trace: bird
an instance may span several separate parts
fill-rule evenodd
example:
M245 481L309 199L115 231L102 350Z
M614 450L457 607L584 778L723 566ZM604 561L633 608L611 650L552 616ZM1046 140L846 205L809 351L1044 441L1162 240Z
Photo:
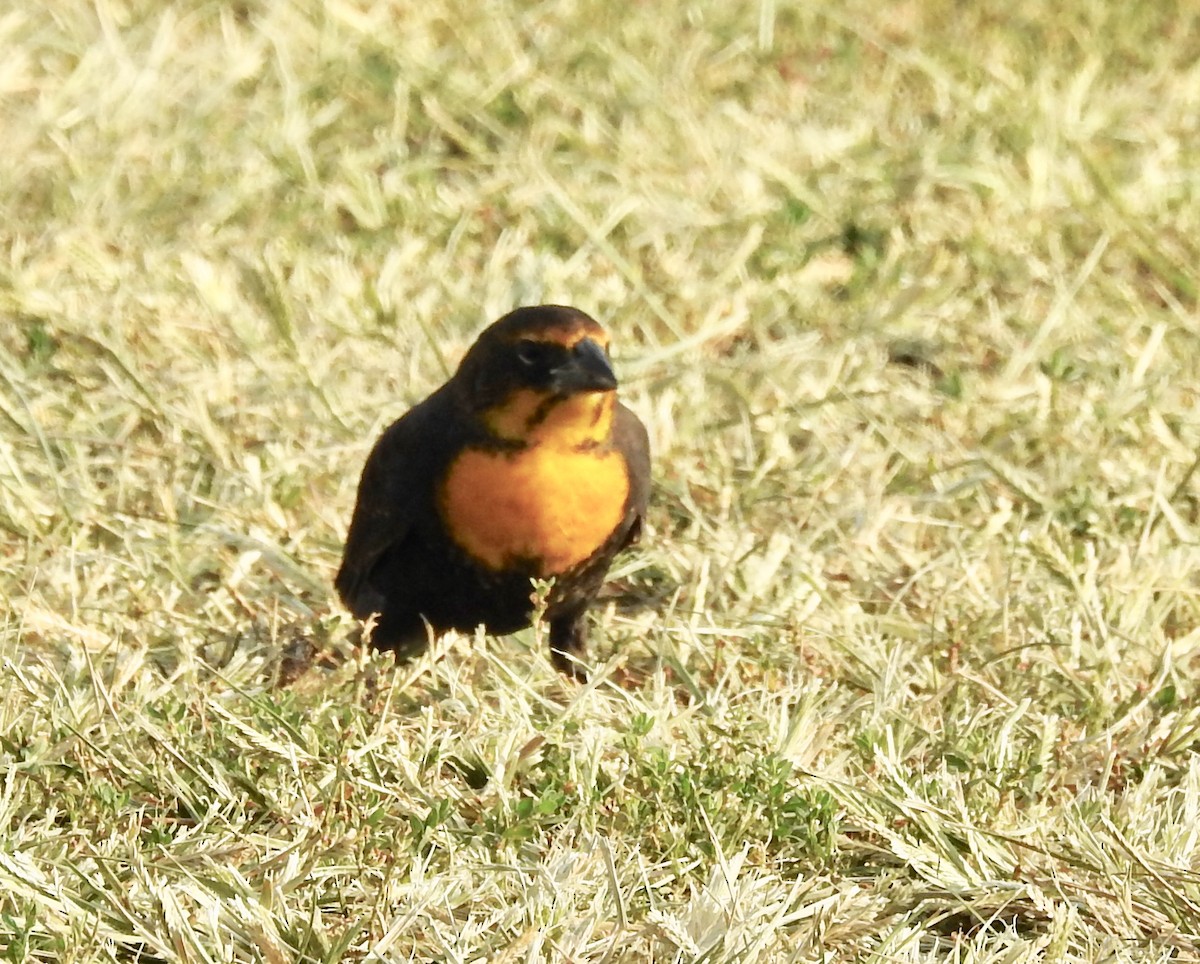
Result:
M609 356L609 337L602 325L581 310L560 304L519 307L486 327L465 354L452 377L385 429L370 451L363 470L334 588L356 619L375 618L370 644L405 659L421 652L430 638L452 631L505 635L530 626L535 616L535 580L553 581L542 602L553 666L569 678L586 681L587 609L599 592L613 558L640 538L649 499L651 468L648 434L641 420L617 398L618 383Z

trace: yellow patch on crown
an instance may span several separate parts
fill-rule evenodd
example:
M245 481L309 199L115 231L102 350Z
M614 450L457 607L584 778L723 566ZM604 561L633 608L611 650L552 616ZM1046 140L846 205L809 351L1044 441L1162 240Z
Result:
M583 338L590 338L603 348L608 349L610 340L607 332L600 325L581 322L573 325L558 325L533 332L522 332L519 338L540 342L559 344L568 349L573 349Z
M466 449L452 462L439 494L439 508L448 533L457 545L484 566L499 571L521 563L533 563L535 575L543 578L562 574L587 559L606 542L623 518L630 485L624 460L619 453L602 445L611 429L616 393L596 393L574 396L556 404L531 426L545 395L521 389L488 420L489 427L501 437L525 442L518 450Z

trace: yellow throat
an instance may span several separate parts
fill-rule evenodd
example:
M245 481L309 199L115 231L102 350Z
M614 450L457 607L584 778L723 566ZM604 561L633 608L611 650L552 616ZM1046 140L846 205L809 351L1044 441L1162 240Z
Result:
M497 439L521 443L519 448L467 448L452 462L439 494L439 508L447 531L460 548L485 567L497 571L524 566L540 578L561 575L586 560L608 540L623 518L630 488L625 459L610 444L616 400L615 392L587 393L556 401L530 389L518 389L500 405L484 413L484 422Z

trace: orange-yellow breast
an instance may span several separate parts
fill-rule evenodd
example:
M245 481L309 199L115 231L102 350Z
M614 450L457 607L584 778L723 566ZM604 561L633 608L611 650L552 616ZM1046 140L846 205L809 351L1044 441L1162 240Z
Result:
M489 569L502 570L520 562L532 562L537 575L544 578L562 574L591 556L610 536L623 518L629 487L627 468L621 455L613 450L565 448L553 445L534 445L516 451L464 450L451 465L440 492L439 505L447 531L461 548Z

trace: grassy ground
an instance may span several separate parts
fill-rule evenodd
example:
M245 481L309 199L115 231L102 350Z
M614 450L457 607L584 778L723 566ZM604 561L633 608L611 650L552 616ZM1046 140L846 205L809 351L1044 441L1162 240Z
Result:
M0 957L9 961L1069 961L1182 960L1200 955L1200 602L1197 598L1200 332L1200 19L1189 3L734 3L549 3L59 0L0 8ZM330 589L361 463L380 428L438 383L484 323L517 303L577 304L610 325L628 400L651 428L657 479L647 539L614 570L615 591L595 615L596 681L582 690L557 679L536 636L450 640L406 667L357 651Z

